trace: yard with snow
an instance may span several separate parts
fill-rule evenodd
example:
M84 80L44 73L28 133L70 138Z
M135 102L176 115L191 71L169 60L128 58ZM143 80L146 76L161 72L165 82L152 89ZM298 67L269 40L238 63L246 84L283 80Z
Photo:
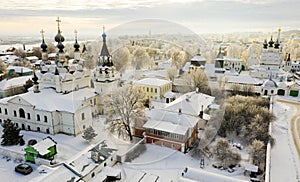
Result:
M118 164L113 168L121 169L122 173L122 181L130 182L131 181L137 181L142 178L151 181L158 178L158 181L177 181L186 167L200 169L200 161L187 154L167 148L151 144L146 144L147 150L131 162L126 162L122 164ZM273 109L277 118L273 125L272 132L276 142L271 151L271 181L274 182L288 181L295 182L299 173L299 158L295 149L292 137L290 133L290 121L297 109L288 103L276 102ZM90 143L85 140L80 136L75 137L62 134L51 135L35 132L25 131L21 131L26 143L31 139L35 139L39 141L48 136L50 136L58 143L57 146L58 153L55 160L58 162L71 161L74 157L79 155L85 150L100 141L105 140L109 141L115 145L120 155L124 153L134 144L129 142L121 140L110 134L105 128L103 122L104 118L99 117L93 121L94 128L98 134L96 138ZM31 174L25 176L14 171L14 167L21 162L0 154L0 171L1 181L40 181L48 174L55 171L60 166L52 168L44 166L38 166L31 164L34 170ZM215 169L211 166L216 162L211 159L205 158L205 165L203 169L204 173L213 179L212 172L218 177L227 176L242 180L249 180L249 177L244 176L244 167L247 162L247 148L239 151L242 155L241 167L236 168L236 172L230 173L226 170ZM22 146L15 146L5 147L6 149L22 153L26 145ZM0 127L0 133L2 136L2 127Z

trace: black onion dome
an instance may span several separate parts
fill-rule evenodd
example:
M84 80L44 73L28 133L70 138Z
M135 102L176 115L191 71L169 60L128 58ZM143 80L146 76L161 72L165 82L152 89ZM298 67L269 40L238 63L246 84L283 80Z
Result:
M268 45L267 40L266 39L263 44L263 47L266 49Z
M59 42L57 45L57 47L59 50L59 52L63 52L64 46L62 43L63 42Z
M274 42L271 36L271 40L269 42L269 47L273 47Z
M60 30L55 37L55 41L58 42L64 42L65 38L62 36Z
M45 51L46 53L47 46L44 40L43 40L42 44L40 45L42 46L40 46L44 53Z
M280 45L278 39L277 40L274 45L274 48L277 49L278 49Z
M75 51L79 51L80 46L77 41L77 39L74 45Z
M34 75L32 79L34 82L34 84L38 84L37 80L38 82L38 78L34 72Z

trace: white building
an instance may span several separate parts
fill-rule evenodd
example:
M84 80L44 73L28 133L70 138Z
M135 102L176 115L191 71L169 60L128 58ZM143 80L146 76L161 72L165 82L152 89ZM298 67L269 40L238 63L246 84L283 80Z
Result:
M91 88L86 88L66 94L58 93L51 89L43 89L38 93L34 93L34 91L30 91L26 93L1 99L0 102L0 121L2 122L7 119L11 120L20 128L24 130L30 130L52 134L63 133L72 135L76 135L82 132L87 127L92 125L92 113L96 112L97 108L98 97Z
M227 70L232 70L239 73L242 69L243 61L240 59L227 56L224 56L224 68Z
M42 61L40 65L40 70L35 72L32 79L34 82L34 88L27 93L22 94L6 98L0 100L0 123L4 120L10 119L20 128L24 130L30 130L52 134L63 133L71 135L78 135L86 128L92 125L92 117L100 112L100 97L91 86L91 82L90 71L83 68L82 59L80 59L79 45L77 42L77 35L75 39L74 50L74 59L70 64L64 54L64 45L61 43L65 40L61 33L59 24L60 20L58 18L58 32L55 38L58 50L54 65L48 58L47 53L47 46L44 40L43 31L41 31L43 40L41 45L42 51Z
M261 55L259 65L255 65L249 68L251 69L250 74L252 77L268 79L269 78L279 78L282 74L286 73L281 69L282 62L282 58L281 60L282 54L282 48L280 42L280 28L278 32L278 37L276 41L277 42L274 42L272 36L268 44L266 40L264 41L263 46L262 54Z
M116 70L113 63L112 57L109 52L106 43L106 35L103 29L102 39L103 37L103 43L101 51L98 57L98 62L96 67L94 71L93 72L93 80L95 87L95 91L100 94L105 95L109 93L110 91L114 90L118 87L120 79L120 75Z

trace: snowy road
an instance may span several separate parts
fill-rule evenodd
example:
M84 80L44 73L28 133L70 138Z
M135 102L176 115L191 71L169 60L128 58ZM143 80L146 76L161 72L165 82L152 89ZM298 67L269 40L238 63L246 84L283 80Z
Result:
M292 117L298 114L300 114L298 109L293 105L288 103L276 102L274 105L273 111L277 118L274 122L272 128L272 135L275 139L275 144L271 150L271 182L280 182L284 181L291 182L298 182L300 179L299 172L300 166L299 157L296 149L294 143L291 131L291 125Z

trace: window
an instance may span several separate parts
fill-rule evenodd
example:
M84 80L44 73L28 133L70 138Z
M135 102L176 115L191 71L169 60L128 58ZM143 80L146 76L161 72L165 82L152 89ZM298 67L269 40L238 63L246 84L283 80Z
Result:
M149 92L149 88L147 86L147 92Z
M23 108L19 109L19 115L21 118L25 118L25 113L23 109L21 109Z
M40 116L41 115L37 114L37 121L40 121Z
M92 100L90 100L90 104L92 105Z
M87 128L85 127L87 126L83 125L83 129Z
M94 98L94 105L96 105L96 98Z
M18 127L18 123L15 123L16 127Z
M44 116L44 122L48 123L47 122L47 116Z
M9 114L8 113L7 109L5 107L5 115Z
M37 127L37 131L40 132L40 127Z
M85 118L85 116L83 112L81 115L82 120L86 119Z
M49 134L50 133L49 129L46 129L46 133Z
M153 88L151 88L151 92L153 92Z
M31 119L30 113L27 113L27 119Z
M0 106L0 113L2 113L2 110Z
M27 127L30 132L31 128L29 124Z
M14 109L13 113L14 111L14 117L17 117L17 113Z
M155 88L155 93L157 93L157 88Z
M0 124L2 124L2 119L0 119Z

